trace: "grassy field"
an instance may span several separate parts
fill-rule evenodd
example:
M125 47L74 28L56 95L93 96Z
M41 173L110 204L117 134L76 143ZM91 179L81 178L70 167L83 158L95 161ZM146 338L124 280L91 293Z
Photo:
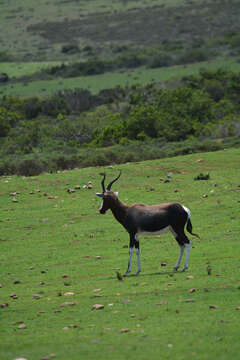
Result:
M0 336L0 359L9 360L23 357L28 360L45 359L159 359L238 359L239 349L240 287L239 201L240 187L239 148L224 151L191 155L168 159L126 164L105 169L110 181L122 168L122 176L113 189L119 192L119 198L128 204L138 201L150 204L177 200L191 209L194 231L200 234L201 240L193 238L190 259L190 267L187 273L172 273L178 254L178 246L170 234L159 237L141 237L142 261L142 273L137 277L133 275L121 281L117 280L116 271L124 272L127 266L128 252L128 235L109 213L104 216L97 213L101 202L93 193L102 190L100 185L102 168L85 168L28 178L18 177L0 177L0 226L1 230L0 239L0 315L1 319ZM201 173L210 173L210 181L194 181L194 177ZM105 305L102 310L91 310L94 304ZM73 189L78 184L81 189L69 194L68 188ZM166 179L171 172L171 181L165 184L160 178ZM81 188L90 181L93 189ZM206 271L210 266L211 274Z
M63 78L59 78L52 80L46 80L32 81L28 83L21 82L17 83L10 83L7 85L0 86L0 95L32 96L36 95L41 96L53 94L60 90L69 89L82 88L90 90L94 94L98 93L101 90L114 87L119 85L124 87L136 84L147 84L153 82L165 82L177 80L184 76L198 73L202 69L215 70L219 68L235 71L240 71L240 63L237 58L227 59L222 59L222 58L212 62L204 62L183 66L165 67L157 69L149 69L141 68L134 71L107 73L101 75L85 76L65 79ZM50 65L52 63L46 62L41 63L19 64L4 63L3 69L11 76L17 77L30 74L34 72Z
M77 20L82 17L97 13L106 13L113 14L117 12L126 12L132 9L143 9L147 7L166 5L167 6L180 6L184 4L185 0L158 0L156 5L156 0L135 1L137 0L118 0L110 2L106 0L88 0L78 1L74 0L62 1L55 0L51 1L42 1L37 4L33 4L31 0L19 0L17 3L12 1L0 1L0 41L1 51L6 51L17 58L23 58L28 61L31 58L51 59L62 58L60 51L59 43L64 42L64 40L59 39L58 44L53 45L43 37L41 32L30 33L28 30L30 26L40 23L68 21ZM80 35L80 42L88 43L87 39L82 39ZM192 3L198 2L195 0Z

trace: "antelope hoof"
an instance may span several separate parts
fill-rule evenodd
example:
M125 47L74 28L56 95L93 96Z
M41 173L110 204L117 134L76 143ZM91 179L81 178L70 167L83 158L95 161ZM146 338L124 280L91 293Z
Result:
M177 272L179 267L177 266L176 265L173 269L173 271Z
M138 270L135 275L137 276L141 271L142 270Z
M189 267L184 267L182 271L182 272L186 272L186 271L188 268Z
M124 275L123 273L123 277L127 277L129 275L130 271L127 271Z

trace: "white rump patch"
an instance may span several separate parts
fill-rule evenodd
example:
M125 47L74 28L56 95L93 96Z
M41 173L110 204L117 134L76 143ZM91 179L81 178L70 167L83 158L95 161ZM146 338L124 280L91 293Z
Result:
M188 216L189 219L191 214L190 211L187 207L186 207L182 205L183 209L187 212Z

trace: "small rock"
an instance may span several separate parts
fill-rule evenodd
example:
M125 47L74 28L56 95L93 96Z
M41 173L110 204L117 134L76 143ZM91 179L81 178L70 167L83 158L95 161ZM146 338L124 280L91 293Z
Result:
M22 283L18 280L16 280L12 283L15 284L19 284Z
M74 296L74 292L67 292L63 294L65 295L63 296Z
M71 193L75 193L75 190L73 189L68 189L67 192L71 194Z
M194 288L192 288L187 291L190 293L196 292L196 289Z
M62 307L69 306L73 306L78 304L75 302L65 302L61 304Z
M92 310L99 310L104 309L104 305L100 304L95 304L92 306Z
M14 293L13 293L9 296L13 299L18 299L18 296Z
M189 280L195 278L191 275L190 275L185 278Z
M8 303L2 303L0 306L2 308L8 307L9 306Z
M119 333L126 333L130 332L130 329L128 328L124 328L120 330Z
M38 294L34 294L33 293L32 298L36 299L40 299L42 297Z
M215 309L218 308L214 305L211 305L210 304L209 309Z
M19 325L18 328L19 329L25 329L28 327L23 323Z
M167 263L163 262L161 264L162 268L163 267L167 266Z
M167 305L169 303L167 301L163 301L159 303L156 303L156 306L163 305Z

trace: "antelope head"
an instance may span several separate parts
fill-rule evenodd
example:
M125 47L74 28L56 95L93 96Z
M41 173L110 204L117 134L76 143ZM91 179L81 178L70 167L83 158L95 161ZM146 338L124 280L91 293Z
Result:
M96 195L102 199L102 203L99 210L101 214L105 214L107 210L111 208L112 207L114 202L118 199L118 192L113 192L112 193L111 188L114 182L116 182L119 178L121 174L121 170L119 174L116 178L115 178L108 184L106 188L105 187L105 181L106 175L104 172L103 177L103 178L101 182L102 188L102 193L96 193Z

